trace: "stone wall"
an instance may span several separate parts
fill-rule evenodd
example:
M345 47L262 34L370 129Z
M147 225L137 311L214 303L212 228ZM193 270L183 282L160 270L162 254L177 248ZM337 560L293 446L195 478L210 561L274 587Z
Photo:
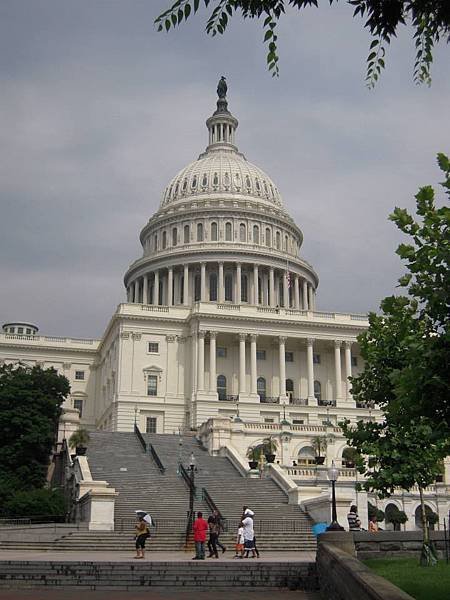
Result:
M354 557L338 547L329 543L321 542L318 547L316 562L320 585L322 600L347 600L351 599L364 600L413 600L411 596L398 588L394 585L373 572Z
M384 558L390 556L419 556L422 545L422 531L416 531L397 532L393 531L380 531L376 533L361 532L353 532L353 535L357 556L361 561L370 558ZM445 540L443 531L430 531L430 539L435 543L439 556L443 557L445 553Z

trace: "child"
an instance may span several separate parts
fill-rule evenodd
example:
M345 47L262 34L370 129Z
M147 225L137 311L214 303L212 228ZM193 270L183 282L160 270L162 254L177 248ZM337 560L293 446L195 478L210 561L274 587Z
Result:
M244 530L242 522L241 522L238 528L236 543L235 548L235 558L243 558L244 542Z

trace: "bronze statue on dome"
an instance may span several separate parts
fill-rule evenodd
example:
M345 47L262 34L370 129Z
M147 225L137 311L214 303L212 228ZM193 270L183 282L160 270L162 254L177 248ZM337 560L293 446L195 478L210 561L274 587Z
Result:
M226 78L222 75L221 78L218 83L217 92L219 99L224 99L226 98L227 88Z

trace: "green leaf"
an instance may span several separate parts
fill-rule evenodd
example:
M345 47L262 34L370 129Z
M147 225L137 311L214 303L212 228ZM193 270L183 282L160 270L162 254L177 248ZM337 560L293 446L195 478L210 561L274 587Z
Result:
M185 19L187 20L188 18L191 13L191 8L190 4L186 4L184 10Z
M265 42L270 38L274 35L273 34L272 30L268 29L270 30L266 31L264 38L264 42Z

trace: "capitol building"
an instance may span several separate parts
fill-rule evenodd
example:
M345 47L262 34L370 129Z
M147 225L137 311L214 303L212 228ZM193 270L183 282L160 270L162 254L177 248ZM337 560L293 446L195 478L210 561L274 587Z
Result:
M321 311L318 302L319 278L313 266L303 258L303 232L285 209L279 189L269 175L246 159L237 146L238 119L229 111L226 95L220 94L215 112L207 120L207 147L196 159L175 175L163 192L159 210L144 224L139 236L143 253L129 267L124 276L124 302L116 308L101 339L91 340L41 335L36 324L5 323L0 338L0 363L20 362L52 367L68 378L72 391L65 404L59 432L60 440L79 427L107 431L132 431L135 422L143 433L177 433L194 430L211 454L225 454L245 471L247 450L269 436L278 447L272 476L289 492L290 501L302 503L313 514L328 486L325 467L333 461L340 467L339 497L343 499L342 515L354 499L367 503L367 494L355 491L356 471L345 463L346 443L337 422L381 419L377 406L358 405L352 397L349 378L364 369L357 338L368 326L367 315ZM381 509L391 502L410 516L406 528L414 529L419 496L413 489L377 503ZM427 489L426 503L443 518L450 507L446 484L442 483ZM318 437L323 440L325 463L322 476L315 465ZM450 483L450 472L444 478Z

